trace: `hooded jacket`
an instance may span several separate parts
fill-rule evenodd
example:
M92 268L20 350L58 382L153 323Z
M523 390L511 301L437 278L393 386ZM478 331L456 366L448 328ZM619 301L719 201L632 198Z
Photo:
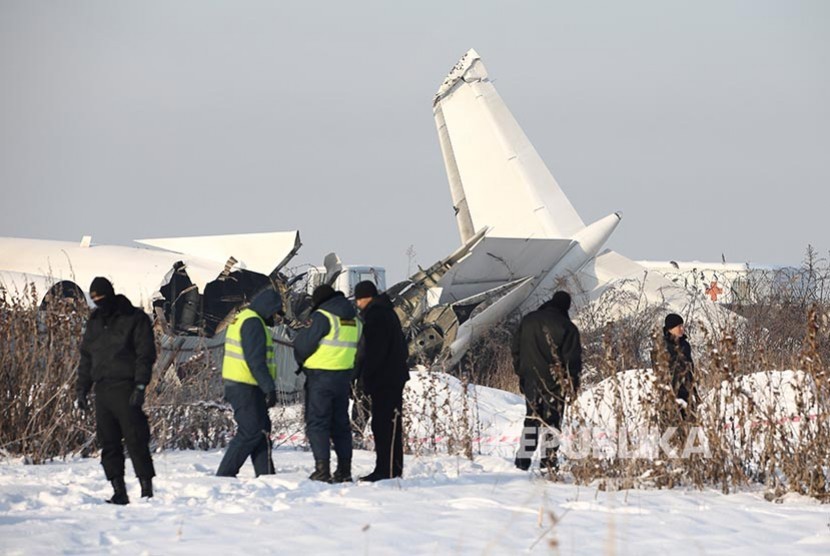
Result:
M528 314L523 318L513 338L511 348L514 370L519 377L521 390L529 398L552 397L563 398L562 387L556 368L561 365L568 374L576 390L579 386L582 365L580 336L577 327L571 322L568 313L549 301L542 305L539 309Z
M364 391L369 394L379 394L387 391L400 390L409 379L408 354L408 346L398 317L393 308L390 298L385 294L380 294L372 299L362 312L364 323L363 336L359 345L357 366Z
M304 362L317 350L320 341L330 332L331 326L328 319L315 309L312 314L310 327L301 330L294 339L294 355L299 366L303 367ZM343 319L356 319L356 310L352 303L345 297L343 293L338 291L331 297L321 303L319 308L335 315Z
M88 320L80 348L80 360L78 371L77 391L82 394L88 393L94 383L102 381L130 381L136 384L148 385L152 375L152 367L156 359L155 340L150 319L141 309L134 307L125 295L116 295L110 304L103 308L94 309Z
M275 390L275 384L270 375L267 365L266 332L262 325L257 319L250 318L243 323L240 331L242 348L246 363L262 391L267 393ZM252 300L248 308L254 311L268 324L273 322L272 316L282 308L282 301L280 296L273 288L267 288L256 295Z

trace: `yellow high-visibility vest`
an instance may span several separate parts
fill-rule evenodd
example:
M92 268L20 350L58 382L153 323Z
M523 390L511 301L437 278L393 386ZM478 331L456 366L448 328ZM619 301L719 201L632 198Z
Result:
M227 327L222 370L222 378L233 381L257 386L258 384L245 359L241 341L241 331L243 323L251 318L256 318L262 324L266 339L266 361L271 379L276 379L276 363L274 357L273 339L263 319L255 311L246 308L239 312L233 322Z
M320 340L317 350L303 363L303 367L310 369L338 371L352 369L356 358L358 341L362 333L362 324L359 319L343 319L325 310L316 309L329 320L330 326L329 333Z

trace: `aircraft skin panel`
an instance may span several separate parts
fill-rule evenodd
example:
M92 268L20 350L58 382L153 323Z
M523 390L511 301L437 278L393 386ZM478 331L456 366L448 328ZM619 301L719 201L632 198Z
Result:
M475 228L472 221L463 186L455 158L451 140L449 136L440 105L435 109L435 118L438 131L440 145L450 186L452 200L462 244L466 243L475 233Z
M285 258L299 244L299 235L297 231L284 232L260 233L145 239L134 240L138 243L223 263L231 256L244 264L244 268L268 275L273 270L277 263Z
M149 309L153 296L157 292L163 278L177 261L185 261L190 279L202 289L206 283L215 279L225 266L222 262L200 258L192 255L141 247L106 245L93 245L84 248L75 242L15 238L0 238L0 271L8 271L10 276L43 276L53 281L68 280L76 283L85 293L94 277L103 276L112 281L116 292L126 295L134 305ZM13 282L18 287L19 278Z
M584 224L488 78L486 68L474 52L467 53L464 68L451 74L436 96L434 111L442 150L456 207L460 196L456 191L460 183L474 229L489 225L492 236L518 238L558 238L570 236L583 228Z
M580 288L585 292L588 301L595 301L610 287L619 287L631 294L631 301L641 307L652 304L663 304L667 310L679 313L689 322L699 321L721 324L741 320L736 314L723 307L689 291L684 287L673 282L658 272L648 269L634 261L612 250L607 250L596 257L577 274ZM620 316L625 313L624 308L619 307Z
M450 365L455 365L466 352L472 342L491 326L503 320L518 307L533 289L533 277L528 277L518 284L510 291L487 307L480 313L462 324L458 329L455 341L449 346L450 356Z
M438 285L443 288L440 302L454 302L523 277L537 277L545 275L569 250L574 245L571 239L525 239L485 237L472 251L468 256L458 262L447 272Z

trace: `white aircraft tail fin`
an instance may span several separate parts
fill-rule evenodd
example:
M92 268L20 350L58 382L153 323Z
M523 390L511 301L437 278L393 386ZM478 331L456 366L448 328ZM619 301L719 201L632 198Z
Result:
M495 89L479 56L474 50L470 50L459 61L436 93L433 109L462 241L472 236L474 230L488 225L492 230L491 236L518 238L568 238L585 226L583 222L520 127Z

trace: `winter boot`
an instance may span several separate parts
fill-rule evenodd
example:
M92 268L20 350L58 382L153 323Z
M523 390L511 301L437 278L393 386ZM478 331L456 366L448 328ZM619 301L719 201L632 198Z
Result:
M141 498L152 498L153 496L152 478L139 478L141 489Z
M315 470L309 477L310 480L330 483L332 478L330 471L330 460L315 460Z
M525 471L529 470L531 463L531 459L522 457L516 456L514 463L516 468L520 470Z
M364 482L375 482L392 478L391 473L384 473L375 469L373 472L368 475L359 477L359 481Z
M340 460L338 459L337 467L332 477L332 482L337 483L352 482L351 469L351 459Z
M129 499L127 493L124 478L123 476L117 477L111 480L114 491L112 498L106 500L107 503L119 505L125 505L129 503Z

